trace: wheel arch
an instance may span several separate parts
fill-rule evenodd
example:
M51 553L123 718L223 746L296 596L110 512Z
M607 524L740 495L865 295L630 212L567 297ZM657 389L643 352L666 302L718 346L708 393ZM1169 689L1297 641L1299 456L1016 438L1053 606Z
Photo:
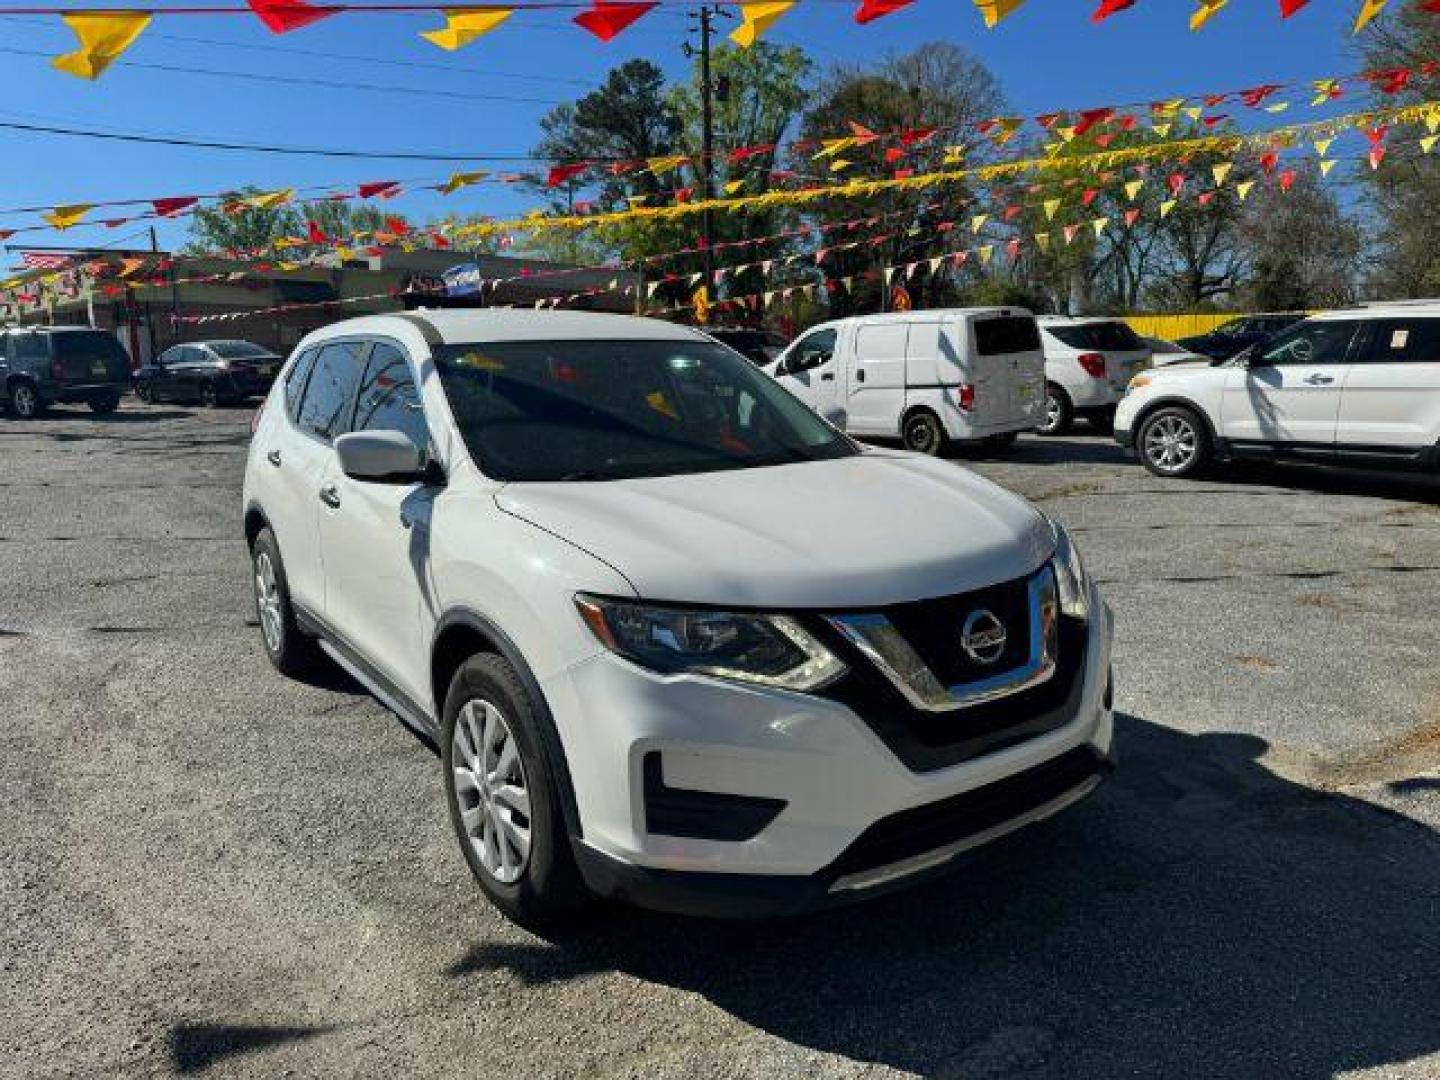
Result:
M245 511L243 521L244 532L247 549L253 549L254 544L261 531L270 525L264 513L257 505L251 504Z
M1176 395L1168 395L1147 403L1136 415L1129 430L1134 433L1137 446L1140 432L1144 425L1158 410L1169 407L1182 407L1196 416L1204 428L1213 452L1219 453L1222 443L1208 414L1192 400Z
M583 829L563 743L543 691L523 655L512 639L492 620L470 608L458 607L446 612L437 622L430 650L430 677L433 706L438 730L443 714L445 695L456 671L469 657L481 653L499 655L512 665L532 699L556 785L568 834L575 839L583 838Z

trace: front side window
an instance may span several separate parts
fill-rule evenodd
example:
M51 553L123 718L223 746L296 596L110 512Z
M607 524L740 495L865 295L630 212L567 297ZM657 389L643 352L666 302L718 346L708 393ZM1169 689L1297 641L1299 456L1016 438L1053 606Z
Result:
M359 357L364 344L360 342L338 342L322 346L314 362L296 419L298 427L328 442L348 429L349 411L353 395L360 378Z
M1357 325L1355 321L1327 321L1305 322L1269 343L1262 349L1254 363L1258 365L1272 366L1344 364Z
M800 340L794 347L786 363L787 372L794 373L815 368L829 361L833 355L837 342L837 332L833 329L816 330Z
M430 437L420 396L405 353L389 342L377 342L372 349L357 401L353 430L396 430L405 434L423 454L429 455Z
M1382 319L1376 322L1369 357L1370 362L1389 363L1440 363L1440 318Z
M710 342L679 340L578 340L483 343L442 346L435 351L435 362L460 433L482 471L494 479L516 481L606 480L740 469L847 456L857 452L855 446L737 353Z

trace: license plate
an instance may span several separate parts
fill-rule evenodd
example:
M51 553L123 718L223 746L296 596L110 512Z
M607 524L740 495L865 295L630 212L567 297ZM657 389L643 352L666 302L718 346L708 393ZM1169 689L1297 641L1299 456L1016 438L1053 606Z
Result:
M107 373L106 363L102 360L93 360L90 365L90 371L93 376L104 377Z

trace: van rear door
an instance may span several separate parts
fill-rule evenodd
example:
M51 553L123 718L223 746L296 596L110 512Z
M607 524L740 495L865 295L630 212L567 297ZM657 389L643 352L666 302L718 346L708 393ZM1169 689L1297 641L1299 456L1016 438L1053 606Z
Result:
M113 334L101 330L83 330L49 333L52 362L60 373L67 388L113 385L123 388L128 386L130 375L129 357Z
M848 370L846 431L867 434L897 434L905 403L907 343L910 325L903 321L887 320L874 322L862 322L856 326Z
M976 389L972 421L979 426L998 424L1022 425L1031 420L1038 421L1040 405L1044 395L1044 356L1035 319L1029 313L1000 312L974 314L970 319L974 381Z

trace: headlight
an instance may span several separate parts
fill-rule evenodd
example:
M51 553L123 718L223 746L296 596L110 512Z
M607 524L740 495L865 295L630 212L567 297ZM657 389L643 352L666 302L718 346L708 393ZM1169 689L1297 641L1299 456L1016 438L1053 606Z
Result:
M1127 391L1135 390L1143 388L1151 384L1152 380L1152 376L1148 374L1137 374L1131 378L1127 386Z
M1054 561L1062 614L1083 620L1088 618L1088 578L1078 551L1065 528L1052 520L1051 525L1054 535L1056 547Z
M575 600L579 613L596 637L607 648L641 666L663 674L699 674L798 691L813 691L835 680L846 671L845 665L791 617L665 608L579 594Z

